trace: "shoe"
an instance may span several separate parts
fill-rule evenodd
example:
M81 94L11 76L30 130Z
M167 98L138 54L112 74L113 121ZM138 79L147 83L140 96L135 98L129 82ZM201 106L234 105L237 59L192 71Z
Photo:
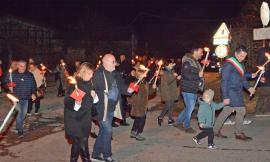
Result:
M113 157L107 157L109 158L105 158L104 161L107 162L114 162L115 160L111 158Z
M163 121L164 120L158 117L157 120L159 126L161 126L161 125Z
M186 129L185 128L185 132L191 134L196 133L196 131L192 128L191 127Z
M117 125L114 121L112 124L112 127L119 127L119 125Z
M245 141L250 140L252 140L252 137L247 136L243 133L239 133L241 134L235 134L235 138L241 140Z
M185 126L184 128L183 124L179 124L175 123L173 125L174 127L179 129L183 131L185 130Z
M135 131L131 131L130 136L130 138L136 138L137 137L137 133Z
M217 133L215 133L215 136L221 138L227 138L227 136L223 135L220 131Z
M94 162L105 162L105 160L103 158L99 157L93 157L92 155L91 160Z
M234 125L235 123L235 122L229 119L227 119L224 123L224 125Z
M244 119L243 123L244 125L248 125L252 123L253 121L248 119Z
M197 137L192 137L192 140L198 145L202 144L201 143L200 140L197 139Z
M120 125L123 126L128 126L131 125L126 122L121 122Z
M90 135L92 138L97 138L97 136L95 132L91 132Z
M17 136L18 134L18 138L20 138L24 137L24 135L23 131L18 131Z
M170 126L174 125L175 121L173 120L168 120L168 125Z
M143 141L147 138L144 137L140 134L139 133L136 137L136 140L141 141Z
M39 113L34 113L35 116L39 115Z
M31 117L29 116L33 115L31 113L27 113L27 116Z
M210 144L209 146L208 144L208 149L217 149L216 145L214 144Z

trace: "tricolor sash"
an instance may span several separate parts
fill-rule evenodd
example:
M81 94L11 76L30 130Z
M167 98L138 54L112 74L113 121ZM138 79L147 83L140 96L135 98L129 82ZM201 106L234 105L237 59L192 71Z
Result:
M234 66L241 76L242 78L244 75L244 68L242 64L235 58L233 57L231 57L227 59L226 58L226 62L228 62L232 64Z

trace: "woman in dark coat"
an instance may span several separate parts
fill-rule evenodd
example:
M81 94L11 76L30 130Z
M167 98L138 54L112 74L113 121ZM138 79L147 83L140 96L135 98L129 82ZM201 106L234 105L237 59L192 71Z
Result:
M66 135L72 142L70 162L76 162L80 154L83 162L90 162L90 157L88 147L88 138L90 133L91 127L91 110L93 107L93 98L96 97L95 91L93 91L93 88L89 82L92 77L94 69L90 63L83 63L79 68L75 75L77 83L78 89L85 93L81 101L76 100L70 96L75 89L75 85L70 85L67 90L66 96L64 100L64 119L65 131Z

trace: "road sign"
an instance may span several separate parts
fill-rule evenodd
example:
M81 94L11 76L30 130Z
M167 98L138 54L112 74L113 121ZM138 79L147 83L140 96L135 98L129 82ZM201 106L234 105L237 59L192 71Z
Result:
M263 28L253 29L253 39L256 40L263 40L270 39L270 27L266 28Z
M262 23L264 26L267 26L269 22L269 15L270 17L269 12L269 8L268 3L264 2L263 2L260 9L260 15Z
M229 42L230 32L225 23L223 22L215 34L213 38L213 44L216 45L220 45L225 44L226 46Z
M217 57L222 58L226 57L228 53L228 49L226 45L220 45L216 47L215 52L217 56Z

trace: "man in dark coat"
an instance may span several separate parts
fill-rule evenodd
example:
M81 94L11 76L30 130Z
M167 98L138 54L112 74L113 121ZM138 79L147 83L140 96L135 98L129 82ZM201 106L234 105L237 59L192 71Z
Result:
M245 140L249 140L253 138L246 136L243 132L243 121L246 111L242 92L243 88L247 89L252 95L255 91L254 88L250 87L248 82L245 76L245 71L244 66L242 63L245 59L247 55L247 50L245 46L241 46L236 49L233 57L228 58L224 64L221 72L222 76L221 81L221 86L223 101L227 106L224 107L222 111L219 115L216 121L214 128L215 136L225 138L227 137L221 134L221 129L224 122L231 113L235 111L236 113L235 134L236 139Z
M270 63L268 63L265 67L265 72L262 77L258 89L257 88L258 98L256 108L255 110L257 114L259 113L263 113L270 112ZM257 65L261 66L267 61L267 57L265 55L266 53L270 54L270 49L269 47L267 48L263 48L258 51L257 58Z
M100 130L98 136L95 142L92 157L93 160L102 160L101 155L103 153L104 160L109 162L114 161L112 158L111 144L112 134L112 120L114 116L114 112L117 106L119 106L119 101L121 98L121 94L125 94L127 95L133 92L124 82L121 77L119 73L115 70L116 62L115 57L111 54L105 54L102 60L102 65L95 73L93 77L93 82L94 88L98 96L99 100L96 106L97 114L98 122L99 120Z
M195 130L192 129L190 125L190 121L191 115L195 107L196 102L197 98L197 93L199 90L200 84L202 84L203 73L202 70L200 63L197 61L202 58L203 52L202 48L194 48L190 51L193 53L189 54L186 54L182 59L181 81L181 85L182 95L184 100L185 106L184 110L180 113L177 119L175 126L181 129L185 129L186 133L195 133Z

